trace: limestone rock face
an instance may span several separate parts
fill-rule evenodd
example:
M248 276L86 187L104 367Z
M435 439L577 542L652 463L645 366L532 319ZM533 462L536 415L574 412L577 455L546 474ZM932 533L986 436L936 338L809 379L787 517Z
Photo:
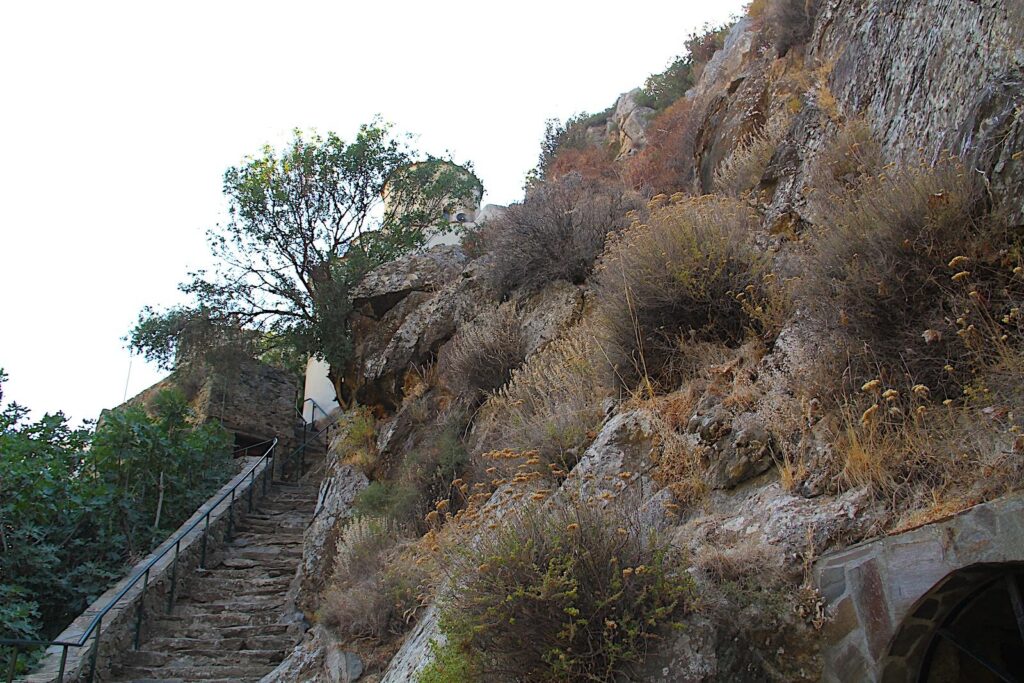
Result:
M617 136L619 151L618 158L624 158L630 156L643 149L647 145L646 129L654 113L653 109L638 104L636 100L641 90L637 88L619 96L615 104L614 110L609 120L608 127L609 137Z
M1008 197L1020 212L1024 201L1019 190L1024 178L1024 159L1011 160L1013 152L1021 149L1024 122L1016 112L1024 99L1024 51L1020 46L1022 1L997 2L969 2L930 0L923 2L832 0L822 8L807 58L834 64L827 84L846 112L864 112L891 160L908 160L920 155L930 162L947 150L957 153L972 150L979 169L990 175L995 190L1017 189L1016 196Z
M399 259L372 272L355 292L354 303L356 311L351 319L352 336L356 340L354 369L346 380L349 389L361 403L395 409L401 403L401 390L405 374L414 367L431 362L439 349L453 334L459 322L467 318L479 304L491 297L484 278L480 277L486 258L468 263L459 247L445 245Z
M260 683L355 683L362 675L364 668L362 660L354 653L344 650L339 642L324 628L316 626L307 633L305 638L283 662L272 672L261 679Z
M353 291L353 307L365 315L379 319L412 292L436 292L455 277L462 269L467 260L460 247L451 245L442 245L420 253L414 253L379 267L369 273Z
M322 587L332 568L338 532L344 521L352 516L352 505L356 497L369 483L366 475L351 465L342 462L336 453L328 453L327 473L322 481L313 520L305 531L301 570L303 595L309 595Z

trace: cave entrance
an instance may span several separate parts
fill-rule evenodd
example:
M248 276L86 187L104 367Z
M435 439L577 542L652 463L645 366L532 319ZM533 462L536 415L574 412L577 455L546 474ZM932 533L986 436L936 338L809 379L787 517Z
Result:
M1024 683L1024 567L1016 565L974 567L954 574L930 592L922 607L933 605L937 609L927 610L900 630L921 629L922 616L932 613L930 633L921 633L927 643L917 679L921 683L988 682Z

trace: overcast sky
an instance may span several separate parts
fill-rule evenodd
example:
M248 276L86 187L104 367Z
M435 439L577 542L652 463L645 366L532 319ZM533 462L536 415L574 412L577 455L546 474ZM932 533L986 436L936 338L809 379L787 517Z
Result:
M3 397L34 408L34 416L63 409L76 423L122 401L162 376L137 358L132 363L122 340L144 304L170 305L180 300L176 288L189 269L206 264L205 230L225 219L222 172L267 143L281 145L294 127L336 132L346 139L376 114L418 136L417 147L431 153L451 152L457 161L472 161L486 188L485 203L507 204L520 198L524 174L535 164L546 118L603 109L681 51L684 37L706 22L719 23L742 10L744 0L606 3L526 0L515 2L219 2L33 2L4 2L0 14L0 364L10 376Z

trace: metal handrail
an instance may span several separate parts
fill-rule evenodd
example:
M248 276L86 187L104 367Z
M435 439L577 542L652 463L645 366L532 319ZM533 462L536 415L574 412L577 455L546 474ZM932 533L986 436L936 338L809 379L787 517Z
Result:
M139 645L145 595L148 588L150 570L174 548L174 556L168 600L168 613L172 609L175 595L177 565L181 541L198 526L200 522L204 522L200 566L205 567L207 542L210 514L230 497L230 503L227 536L233 535L235 495L238 488L246 479L255 482L255 472L262 464L267 463L262 472L264 493L266 493L268 473L273 484L275 452L279 439L274 438L264 455L227 491L198 519L172 539L166 541L167 547L149 561L143 569L96 615L76 642L52 640L16 639L0 638L0 646L14 647L7 672L6 683L13 683L19 650L27 648L61 646L62 650L59 672L57 678L58 683L62 683L69 647L82 648L95 631L87 681L93 682L95 674L103 617L143 578L143 592L139 599L133 646L137 650ZM305 474L305 452L308 445L336 425L332 422L303 442L287 456L288 463L293 463L296 456L300 456L300 476ZM253 510L252 485L248 492L248 510Z
M168 609L172 608L175 594L176 573L181 541L204 521L200 567L205 565L207 540L210 514L230 497L229 536L232 532L236 492L239 486L249 478L250 484L255 484L255 472L262 464L267 463L262 472L264 493L267 485L266 475L269 470L272 477L274 452L279 439L274 438L264 455L227 491L209 507L203 515L172 539L168 539L167 544L163 551L151 558L146 564L128 583L93 619L77 641L18 639L0 638L0 646L10 646L14 648L9 665L6 679L7 683L13 682L19 652L22 648L62 646L62 653L58 681L62 681L69 647L84 647L95 631L94 647L91 657L88 682L94 678L103 619L140 580L144 580L143 593L140 598L135 637L135 646L137 650L142 617L142 608L152 568L174 548L174 557L168 603ZM249 491L249 509L252 510L252 485Z

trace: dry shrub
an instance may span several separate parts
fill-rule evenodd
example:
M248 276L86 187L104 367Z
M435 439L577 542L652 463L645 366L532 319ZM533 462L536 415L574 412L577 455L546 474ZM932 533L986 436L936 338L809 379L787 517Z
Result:
M778 55L784 56L792 46L804 44L811 35L814 27L814 20L818 12L820 0L768 0L757 10L761 13L762 23L762 37L768 44L772 45Z
M862 181L856 193L833 199L805 278L804 298L811 313L823 327L836 331L843 340L837 351L842 356L843 394L854 395L862 384L876 378L890 384L903 384L896 379L905 377L928 387L935 399L959 398L962 386L970 381L969 351L955 321L972 312L990 317L985 310L1015 297L1005 287L1012 282L1012 272L1004 263L1007 257L1016 264L1000 222L986 213L980 188L959 163L947 160L934 167L919 166Z
M823 624L821 598L806 582L801 583L800 571L788 571L778 549L753 540L741 540L733 544L720 540L713 545L706 544L699 547L694 554L694 565L698 572L700 600L695 609L710 618L718 630L717 645L718 674L724 680L788 681L819 680L821 663L817 656L819 641L816 632Z
M838 488L867 486L886 502L894 520L929 509L943 510L954 497L967 506L1022 484L1017 439L1024 402L1019 380L1024 367L1024 332L1020 312L1024 299L1021 236L988 210L985 194L956 160L945 160L933 167L919 166L860 181L855 191L834 199L827 231L819 237L803 294L811 315L836 338L835 353L822 364L831 370L805 393L822 397L833 410L831 430L837 451L833 475Z
M409 542L394 524L380 518L360 517L353 520L340 536L334 575L317 612L319 622L346 638L370 639L379 643L386 642L402 634L408 629L425 600L421 586L425 579L417 564L403 557L403 551Z
M715 170L713 184L716 192L735 197L739 197L757 188L766 169L775 151L788 130L789 116L784 113L774 115L760 129L749 134L743 138Z
M530 358L524 366L513 372L510 381L488 400L477 423L481 433L480 442L491 448L508 448L519 451L537 451L545 461L571 468L603 419L602 400L609 394L603 367L598 361L600 350L588 328L578 325Z
M854 119L839 129L836 135L811 162L808 171L809 196L808 203L813 215L821 222L828 219L831 206L835 199L856 191L862 182L869 181L881 172L884 164L881 147L874 138L867 122L862 119Z
M604 349L616 372L628 390L641 385L653 389L673 389L705 362L703 343L736 348L753 336L771 342L777 333L785 311L785 297L768 268L768 260L751 242L759 220L746 205L736 200L709 196L681 202L655 211L647 224L634 226L609 249L597 279L597 312Z
M547 172L547 177L552 180L557 180L567 175L576 173L585 181L618 181L618 174L611 149L607 147L599 147L592 145L588 145L582 148L570 147L559 148Z
M595 260L603 248L607 234L621 229L627 225L626 212L639 207L638 201L618 182L587 180L575 172L556 180L540 183L529 191L523 203L510 206L502 216L485 224L482 236L485 248L495 256L490 278L496 290L504 294L517 287L536 289L552 281L561 279L577 284L582 283L591 271Z
M638 517L613 507L605 509L595 505L571 502L564 507L543 510L527 509L517 513L454 560L454 584L443 607L442 626L449 639L473 655L483 680L586 680L599 681L626 680L644 658L650 645L680 618L691 595L691 581L665 541L649 531Z
M507 302L494 309L484 309L470 322L461 326L442 355L440 373L445 384L453 394L464 398L471 402L477 402L506 383L514 369L521 365L525 357L526 349L517 307L511 303Z
M670 194L687 190L693 186L695 168L694 151L697 130L704 110L702 104L696 104L689 99L681 98L653 118L646 132L648 143L646 148L625 161L623 172L625 182L643 195L650 197L660 193Z

